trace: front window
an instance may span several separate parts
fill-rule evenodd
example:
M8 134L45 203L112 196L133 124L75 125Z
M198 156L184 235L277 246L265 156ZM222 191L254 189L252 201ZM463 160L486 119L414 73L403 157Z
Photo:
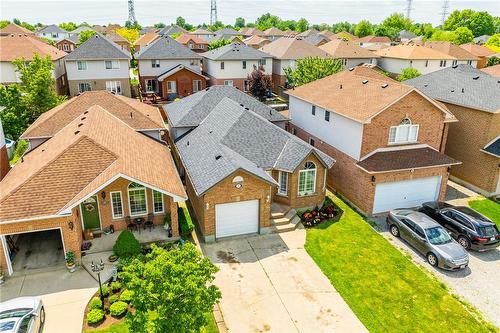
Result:
M225 86L233 86L233 80L225 80L224 83Z
M83 83L79 83L78 85L79 89L79 93L82 93L86 91L91 91L91 87L90 83L85 82Z
M247 64L246 61L242 61L242 68L245 69L247 68Z
M266 59L262 59L258 60L259 67L260 66L265 66L266 64Z
M122 95L121 85L121 82L119 81L106 81L106 90L107 90L116 94Z
M306 162L303 169L299 171L299 177L298 192L299 196L303 196L312 194L315 192L316 176L316 165L312 162Z
M153 79L149 79L147 80L146 81L146 91L149 92L157 92L157 80Z
M315 115L316 113L316 106L314 105L312 105L311 110L312 115Z
M111 197L112 209L112 215L113 219L122 218L124 214L123 213L123 206L121 192L117 191L119 192L112 192L110 193Z
M445 60L441 60L440 63L440 67L446 67L447 61Z
M88 66L87 68L87 61L77 61L77 69L80 70L87 70Z
M153 59L151 60L152 68L159 68L160 66L160 60L158 59Z
M105 68L108 69L118 69L120 68L119 63L119 61L115 60L106 60L105 63Z
M419 125L412 124L411 119L406 118L397 126L391 126L389 134L389 144L395 144L412 143L417 142L418 137Z
M201 80L193 80L193 93L200 91L202 88L201 84Z
M143 215L147 213L147 209L146 188L139 184L135 183L131 183L128 187L129 205L130 215L133 216Z
M157 191L153 190L153 201L154 213L162 213L164 212L164 208L163 197L162 193Z
M279 171L278 178L279 185L278 190L278 194L283 195L287 195L288 179L288 174L287 172Z
M220 65L220 69L223 70L224 70L224 62L221 62Z
M63 46L63 50L65 51L69 51L70 49L70 48L69 44L64 43Z
M443 227L440 226L436 227L425 229L425 233L430 243L434 245L439 245L448 243L452 241L450 236L446 230Z
M170 93L176 93L176 81L167 81L167 92Z
M326 110L325 111L325 121L329 122L330 120L330 112Z

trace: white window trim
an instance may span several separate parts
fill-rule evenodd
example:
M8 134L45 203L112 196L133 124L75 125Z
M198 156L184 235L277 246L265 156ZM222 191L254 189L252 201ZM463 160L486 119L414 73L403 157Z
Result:
M146 88L146 92L157 92L157 91L154 86L154 84L151 84L151 86L153 89L154 90L149 90L148 86L149 88L148 82L153 82L156 80L154 79L146 79L145 82ZM158 87L158 83L156 83L156 88Z
M197 92L202 90L202 87L201 80L193 80L193 93ZM199 82L199 86L198 88L198 84Z
M278 185L279 183L277 194L281 196L288 196L288 187L289 177L288 173L287 173L283 171L279 171L278 174ZM285 190L283 193L281 189L282 181L282 175L286 175L286 179Z
M104 60L104 66L105 64L104 68L107 70L120 69L120 61L118 60ZM106 64L108 61L111 62L111 68L107 68L106 65ZM114 67L114 64L117 64L117 67Z
M148 206L147 190L145 186L130 189L128 186L130 186L131 183L127 186L128 202L129 213L131 217L136 217L140 216L147 215L149 211ZM137 191L139 190L143 190L145 194L145 198L146 210L143 214L142 212L140 213L132 214L131 207L131 201L130 191Z
M227 86L234 86L234 81L232 80L224 80L224 85ZM231 84L226 84L229 83Z
M92 91L92 87L90 83L88 82L79 82L78 85L78 89L79 93L82 93L88 91ZM84 85L88 85L90 89L88 90L83 90L83 91L80 89L82 84Z
M419 126L418 124L402 124L404 125L392 126L390 128L389 133L388 144L392 145L403 144L414 143L418 142ZM402 141L398 141L398 130L404 127L408 127L408 135L407 140ZM411 128L416 128L416 131L415 140L410 140L410 136ZM395 128L396 132L395 133L394 141L391 141L391 137L390 132Z
M164 202L163 193L162 193L158 191L152 190L153 208L153 213L156 214L161 214L165 212L165 206ZM154 195L155 193L159 193L160 194L162 209L161 211L156 211L155 203L155 199Z
M79 71L89 70L88 69L88 65L87 61L83 60L78 61L76 63L78 72ZM79 68L79 63L84 64L85 64L84 68Z
M123 199L122 192L120 191L111 191L110 194L111 204L112 218L115 219L123 219L124 217L124 212ZM118 193L120 194L120 198L122 214L121 216L116 216L114 210L113 195L114 193Z
M160 59L152 59L151 62L152 68L159 68L161 67L161 63Z
M106 81L106 90L113 92L116 94L122 95L123 91L122 92L121 81ZM119 87L119 92L118 90Z
M172 93L176 94L177 92L177 90L176 81L167 81L167 93ZM171 88L173 87L174 89ZM169 87L170 85L170 89Z
M315 167L314 169L303 169L299 171L298 184L297 182L298 187L297 188L298 196L302 197L307 196L314 195L316 192L317 171L317 167L315 163L311 162L312 163L316 166ZM312 172L314 173L314 178L312 191L311 192L307 192L301 193L300 190L300 185L301 173Z

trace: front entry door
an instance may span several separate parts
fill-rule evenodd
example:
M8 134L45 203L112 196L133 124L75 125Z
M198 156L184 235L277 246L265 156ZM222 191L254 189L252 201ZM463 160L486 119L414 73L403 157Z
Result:
M93 196L81 203L81 210L84 223L84 228L93 230L101 228L100 224L99 211L97 196Z

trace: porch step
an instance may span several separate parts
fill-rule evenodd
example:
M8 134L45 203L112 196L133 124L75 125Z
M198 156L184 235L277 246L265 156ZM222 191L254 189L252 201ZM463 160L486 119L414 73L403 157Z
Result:
M271 215L272 218L275 219L283 218L286 215L282 212L272 212Z
M296 213L295 209L292 209L285 214L287 215L282 214L283 216L276 218L273 217L272 222L272 224L277 225L284 225L289 223L293 218L296 214Z
M299 225L301 225L299 217L295 215L293 218L286 223L282 224L274 224L272 228L273 232L278 233L286 232L295 230Z

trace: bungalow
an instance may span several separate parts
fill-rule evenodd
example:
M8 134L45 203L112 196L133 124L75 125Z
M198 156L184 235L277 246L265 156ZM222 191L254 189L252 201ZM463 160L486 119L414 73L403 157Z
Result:
M256 49L258 49L272 42L266 38L256 35L254 35L250 37L243 40L243 42L247 45Z
M150 31L145 34L141 36L135 41L134 46L134 52L138 52L143 48L150 44L158 38L161 37L154 31Z
M452 66L460 64L466 64L470 65L476 69L478 58L469 52L457 45L453 43L444 41L426 41L424 46L438 51L447 54L456 58L457 59L452 61Z
M71 53L65 57L65 63L67 71L70 95L74 96L86 91L97 90L107 90L122 95L130 97L131 95L130 76L129 72L130 66L130 53L120 48L119 46L102 35L97 33L82 44Z
M149 110L140 111L137 101L105 92L87 92L66 102L64 108L59 106L43 114L29 130L47 131L46 121L59 125L59 130L51 132L50 138L23 156L0 183L2 190L0 194L0 265L10 274L25 267L38 268L44 263L37 261L38 255L21 261L16 253L28 252L34 249L54 258L54 262L64 263L65 252L72 251L79 260L83 240L100 236L112 226L114 230L128 229L130 221L139 218L152 221L154 225L163 225L165 214L170 214L170 226L174 239L179 236L177 211L177 203L187 198L168 147L164 143L137 132L149 128L156 131L163 124L158 109L144 105L140 106ZM104 108L99 102L106 94L123 103L109 104ZM74 110L68 119L66 112L68 107Z
M354 42L341 39L335 39L325 44L318 47L329 54L334 58L341 59L343 68L350 68L364 63L376 65L377 63L377 59L381 57L366 49L359 46Z
M460 45L460 48L464 49L478 58L477 64L476 68L480 69L486 67L486 66L488 62L489 58L495 54L495 52L484 46L471 43L467 43L469 44L464 44Z
M146 92L153 92L164 98L173 99L177 97L184 97L201 90L205 88L207 77L202 74L201 69L201 62L202 56L168 36L161 36L150 44L137 53L135 57L138 61L139 79L142 90Z
M359 38L354 40L355 43L362 47L372 51L383 49L387 47L391 46L391 41L388 37L384 36L364 36L366 37Z
M65 30L56 25L49 25L39 30L35 33L36 35L37 36L41 38L45 38L56 42L61 40L70 36L68 31Z
M255 49L242 43L232 43L207 52L203 53L203 72L210 78L210 85L224 85L233 86L245 92L249 90L248 76L254 70L254 66L263 66L265 72L271 75L273 63L272 58L269 54Z
M332 40L327 37L323 35L318 33L319 34L315 34L308 36L304 37L304 40L309 43L315 46L319 46L318 47L327 43Z
M208 51L208 48L209 42L201 38L200 38L193 34L184 34L177 37L176 41L180 43L197 53L202 53Z
M275 27L271 27L263 32L263 37L264 37L272 41L274 41L282 37L287 35L287 32L285 32Z

